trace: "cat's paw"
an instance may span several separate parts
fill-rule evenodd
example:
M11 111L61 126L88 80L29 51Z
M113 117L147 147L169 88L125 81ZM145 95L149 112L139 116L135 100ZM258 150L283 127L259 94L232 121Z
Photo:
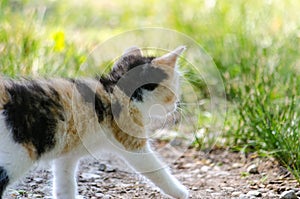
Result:
M177 187L177 189L172 191L172 193L166 193L169 195L173 197L173 198L180 199L188 199L189 197L189 191L185 188L187 187L182 186L178 186L180 187Z
M181 199L188 199L189 195L189 194L188 190L184 188L183 190L179 190L178 196L174 198Z

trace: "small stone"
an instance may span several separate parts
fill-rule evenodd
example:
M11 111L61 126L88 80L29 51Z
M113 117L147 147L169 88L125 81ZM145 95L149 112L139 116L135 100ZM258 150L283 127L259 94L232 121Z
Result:
M105 195L104 194L103 199L111 199L114 198L110 195Z
M248 197L253 197L251 196L257 197L261 197L262 196L261 192L260 192L256 190L251 190L253 191L249 191L247 194Z
M219 192L215 193L211 193L211 196L215 198L221 198L219 197L225 194L221 193L217 193Z
M101 177L100 176L95 174L89 173L82 173L81 176L85 179L90 179L88 180L92 179L96 179Z
M197 187L192 187L193 192L194 191L198 191L200 189Z
M210 169L211 171L211 167L207 166L202 166L200 170L201 172L205 173L209 171Z
M251 165L247 168L247 172L251 174L258 174L259 172L258 173L258 169L257 165L253 164Z
M108 173L116 172L117 171L116 168L108 167L107 166L105 171Z
M230 196L235 197L239 196L243 193L239 191L235 191L230 194L232 195Z
M269 192L265 195L270 198L276 198L277 197L278 199L278 195L272 191Z
M258 192L265 193L269 191L269 190L265 188L261 188L257 190L260 191Z
M270 190L275 190L276 188L276 186L272 184L269 184L265 187Z
M243 165L244 164L238 163L233 163L232 166L232 168L241 168Z
M285 191L280 195L280 199L297 199L297 196L294 190L288 190L290 191Z
M42 178L36 177L38 178L34 178L34 181L37 183L41 183L45 180Z
M223 190L231 192L235 190L233 187L222 187Z
M213 176L230 176L230 173L226 171L216 171L218 172L214 171Z
M247 195L242 193L242 194L239 195L239 199L248 199L248 196Z
M211 193L215 191L211 189L206 189L205 191Z
M103 195L105 194L101 193L97 192L99 193L95 193L95 196L101 198L105 196Z
M106 166L105 164L100 164L99 167L100 172L101 171L105 171L107 167Z
M296 193L300 191L300 188L293 188L292 191L293 189Z

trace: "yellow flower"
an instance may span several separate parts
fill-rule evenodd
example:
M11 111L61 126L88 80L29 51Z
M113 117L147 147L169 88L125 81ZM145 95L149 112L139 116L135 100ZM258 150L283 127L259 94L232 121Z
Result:
M65 46L65 35L63 31L57 31L59 32L55 32L52 37L53 37L54 43L54 51L60 52L64 50Z

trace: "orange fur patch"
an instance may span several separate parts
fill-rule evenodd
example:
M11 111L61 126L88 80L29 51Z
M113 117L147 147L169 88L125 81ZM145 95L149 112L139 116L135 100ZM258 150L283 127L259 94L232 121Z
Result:
M27 150L28 154L31 159L32 160L36 160L38 156L36 149L33 145L32 143L24 143L22 144L25 149Z
M173 95L169 95L165 97L164 102L168 104L170 104L174 102L174 100L175 96Z
M62 79L58 79L60 80L54 82L52 85L54 89L58 92L61 98L61 102L63 107L64 107L65 113L65 117L64 128L63 128L59 130L63 132L57 132L65 139L64 144L64 146L62 152L64 154L69 152L73 149L80 144L81 140L80 136L81 136L85 133L85 129L84 129L86 126L83 121L79 120L80 115L79 111L80 111L85 108L82 108L83 104L80 100L80 96L77 91L73 84L68 81ZM76 122L81 122L80 125ZM85 114L84 112L80 114ZM81 135L79 135L80 131Z
M148 139L144 138L135 137L124 132L120 129L115 121L112 121L112 131L114 136L117 141L123 145L125 149L130 150L136 150L144 148L146 144L147 140Z
M130 111L130 116L135 124L136 124L141 127L143 127L142 116L142 115L138 109L136 108L131 108Z
M66 133L67 133L67 140L64 146L62 153L64 154L69 152L74 148L80 144L81 140L74 122L73 116L72 115L68 122L67 126L68 126Z
M110 126L111 126L113 135L118 142L123 145L125 149L130 150L136 150L141 149L145 146L147 141L146 136L144 131L144 127L142 115L140 111L136 107L132 107L130 103L130 99L123 92L117 88L115 88L113 98L118 96L116 100L121 104L122 108L120 113L117 118L111 117Z

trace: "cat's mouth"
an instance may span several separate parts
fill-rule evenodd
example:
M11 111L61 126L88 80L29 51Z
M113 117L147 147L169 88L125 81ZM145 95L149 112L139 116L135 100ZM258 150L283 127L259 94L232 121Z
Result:
M149 109L149 110L148 114L150 118L164 118L169 114L170 114L177 110L175 109L177 108L176 104L173 104L165 106L158 104L156 104L152 106Z
M169 106L157 104L155 105L153 105L149 110L148 115L149 117L146 123L146 128L152 130L154 130L164 128L169 126L175 124L177 119L175 117L174 119L174 114L177 110L177 106L176 104L168 105Z

